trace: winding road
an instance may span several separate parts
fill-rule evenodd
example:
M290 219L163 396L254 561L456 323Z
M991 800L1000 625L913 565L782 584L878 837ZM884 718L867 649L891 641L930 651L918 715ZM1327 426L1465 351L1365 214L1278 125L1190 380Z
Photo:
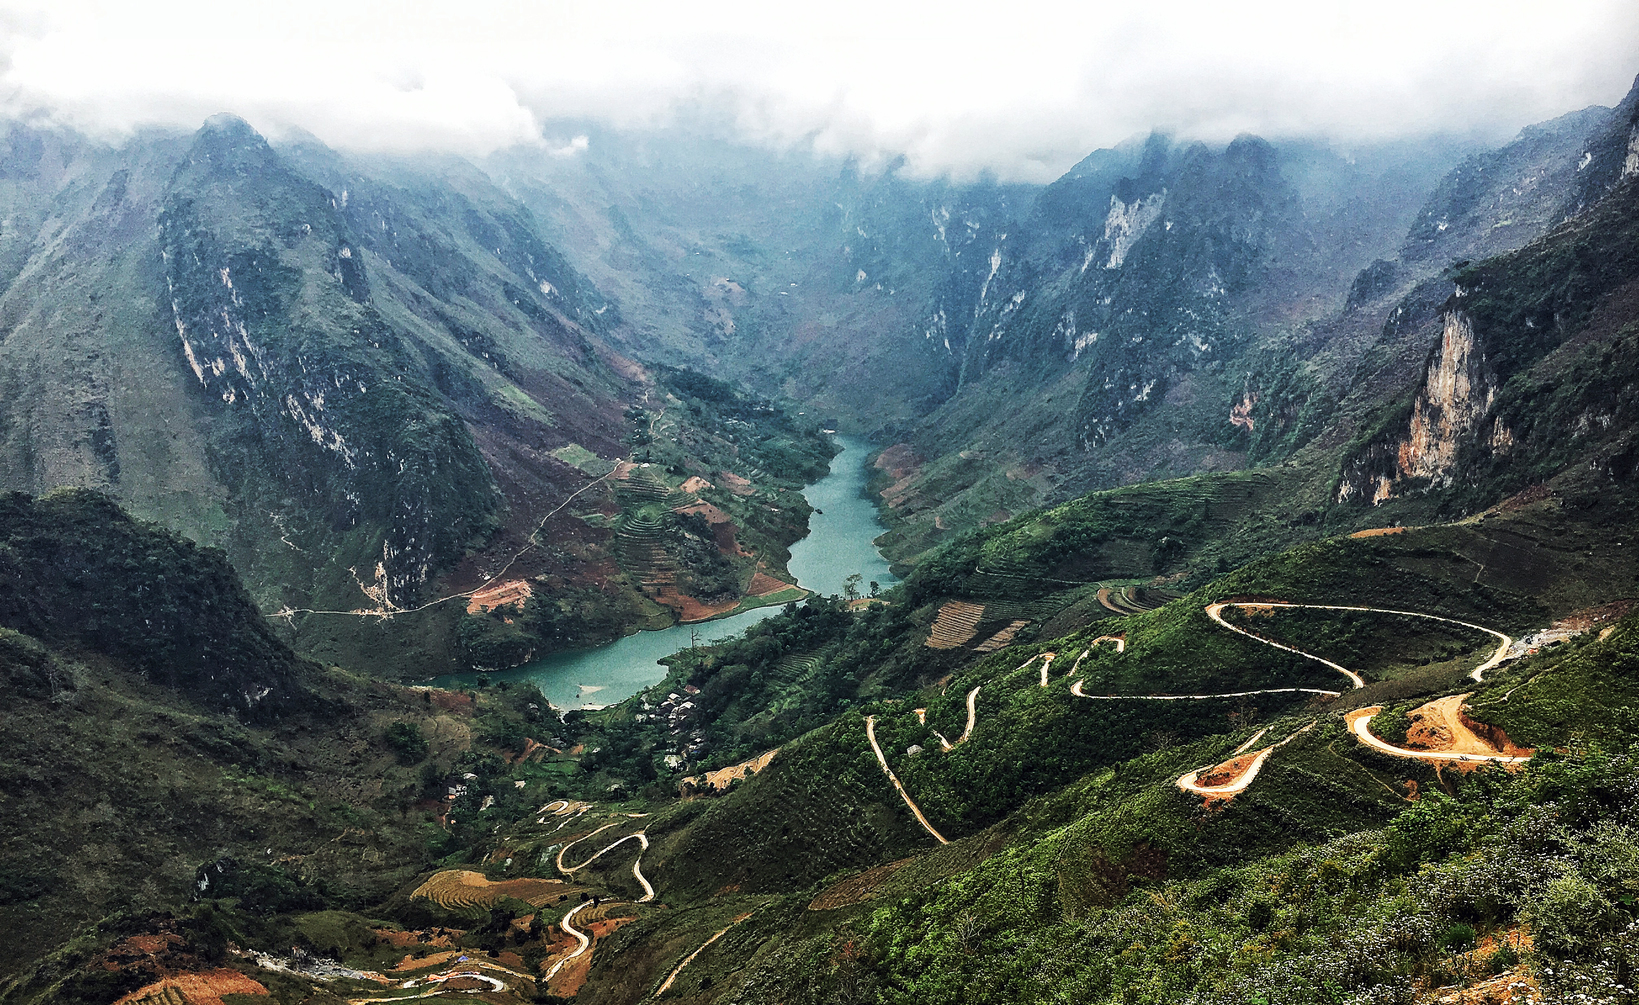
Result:
M641 849L633 864L632 870L634 877L646 893L638 899L638 903L651 902L657 893L641 872L641 863L642 851L648 850L649 844L645 831L638 831L620 838L599 850L577 866L568 866L564 865L564 855L571 847L603 831L619 825L618 821L603 826L567 844L559 851L556 862L558 869L566 875L570 875L586 867L607 852L627 841L635 839L641 843Z
M593 905L589 900L571 909L564 917L560 923L565 932L578 940L579 944L575 951L555 963L540 981L540 985L544 986L569 962L585 954L591 946L591 938L588 934L575 929L572 924L573 916Z
M1305 604L1273 601L1224 601L1207 605L1203 611L1217 625L1258 642L1318 662L1346 677L1354 690L1367 686L1360 674L1336 662L1265 637L1228 622L1221 613L1227 608L1328 610L1415 617L1464 627L1490 635L1499 641L1495 652L1468 675L1481 682L1485 672L1503 662L1514 639L1491 628L1451 618L1417 612L1350 605ZM1392 746L1372 735L1367 725L1380 706L1350 713L1347 720L1353 732L1368 746L1393 756L1434 761L1520 763L1529 760L1529 756L1467 751L1418 751ZM1316 725L1312 722L1289 737L1262 750L1230 781L1221 785L1200 785L1199 776L1217 766L1202 767L1177 778L1177 786L1186 791L1209 797L1229 797L1247 789L1271 754ZM1192 701L1272 694L1307 694L1336 698L1342 691L1302 687L1268 688L1226 693L1171 695L1086 695L1082 679L1074 679L1069 689L1075 697L1098 700ZM874 734L875 715L866 717L867 737L886 776L924 829L942 844L949 843L931 824L891 770ZM960 739L953 744L935 731L946 752L970 738L976 721L975 700L980 687L975 687L967 694L968 722ZM1125 651L1125 636L1102 636L1093 640L1077 659L1068 676L1073 678L1094 645L1107 641L1116 643L1118 654ZM1040 687L1049 686L1048 668L1057 655L1049 652L1036 654L1013 672L1024 670L1039 658L1042 662ZM1243 755L1267 732L1265 728L1235 750L1235 757ZM917 709L918 718L925 721L925 709Z
M1200 774L1217 766L1203 767L1180 776L1176 782L1179 788L1202 796L1221 798L1232 796L1248 788L1270 756L1278 749L1312 728L1316 724L1312 722L1285 739L1259 751L1241 773L1229 782L1219 785L1201 785L1198 781ZM1267 728L1236 749L1235 754L1240 755L1267 732Z
M1383 709L1380 705L1349 712L1345 719L1352 733L1364 744L1373 749L1396 757L1437 762L1456 762L1517 764L1530 761L1530 753L1514 755L1498 753L1482 753L1472 750L1422 751L1394 746L1379 738L1369 730L1370 720ZM1453 746L1488 747L1486 743L1461 724L1456 713L1462 701L1470 696L1465 694L1429 703L1425 708L1447 713L1444 724L1454 733Z
M1280 602L1222 602L1206 606L1207 615L1223 627L1263 643L1322 663L1350 677L1356 688L1364 687L1364 681L1354 672L1334 662L1273 641L1231 624L1222 618L1221 612L1225 607L1311 609L1343 611L1416 617L1464 627L1491 635L1499 640L1499 645L1490 658L1470 672L1469 676L1477 682L1482 681L1484 672L1495 667L1505 659L1513 640L1510 636L1486 627L1446 617L1400 610L1371 608L1362 606L1303 604Z

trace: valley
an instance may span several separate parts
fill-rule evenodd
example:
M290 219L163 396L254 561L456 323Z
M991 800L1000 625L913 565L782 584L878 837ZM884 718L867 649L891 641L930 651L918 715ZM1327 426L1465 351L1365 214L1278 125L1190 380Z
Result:
M1211 143L1152 133L1088 155L1047 185L937 177L676 127L591 128L561 154L523 146L467 158L340 152L303 133L267 137L236 116L113 140L10 121L0 164L0 687L0 1005L289 1005L431 1001L837 1005L981 1002L1413 1005L1631 1001L1639 957L1639 260L1639 83L1618 105L1568 112L1500 142L1330 144L1246 135Z

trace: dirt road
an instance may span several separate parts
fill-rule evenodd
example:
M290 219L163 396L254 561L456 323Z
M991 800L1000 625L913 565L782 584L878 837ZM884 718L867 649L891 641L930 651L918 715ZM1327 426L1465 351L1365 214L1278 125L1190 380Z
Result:
M1226 602L1210 605L1205 609L1208 616L1224 627L1261 642L1322 663L1350 677L1357 688L1364 686L1364 682L1358 675L1336 663L1268 639L1230 624L1221 617L1221 610L1226 607L1261 608L1300 608L1385 614L1421 618L1464 627L1490 635L1499 640L1499 645L1490 658L1470 672L1469 676L1477 682L1482 681L1484 672L1496 666L1504 660L1514 639L1504 633L1478 625L1446 617L1400 610L1371 608L1362 606L1303 604L1283 602Z
M585 954L591 945L591 939L589 935L574 928L571 922L575 915L591 906L592 901L586 901L576 906L567 913L560 923L565 932L578 940L579 945L571 954L556 962L540 981L540 986L544 987L569 962Z
M874 734L875 715L866 717L866 726L867 738L884 773L922 827L941 844L949 844L948 840L939 833L926 818L889 766Z
M1438 725L1449 731L1451 750L1417 750L1395 746L1383 741L1370 731L1369 724L1372 718L1383 709L1380 705L1352 711L1346 717L1347 725L1360 741L1375 750L1397 757L1439 763L1455 762L1517 764L1531 760L1531 753L1513 754L1501 753L1461 723L1459 714L1462 703L1470 695L1464 694L1432 702L1418 710L1428 717L1438 719Z

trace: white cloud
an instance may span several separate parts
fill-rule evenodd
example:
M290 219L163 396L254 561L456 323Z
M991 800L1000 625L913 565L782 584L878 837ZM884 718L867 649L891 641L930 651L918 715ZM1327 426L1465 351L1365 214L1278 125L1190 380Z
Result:
M521 142L564 148L552 120L577 119L627 126L665 120L678 108L704 105L729 116L749 138L877 159L903 154L917 173L994 171L1005 178L1049 179L1092 148L1158 125L1188 136L1222 139L1239 131L1368 139L1446 131L1499 133L1594 102L1618 101L1639 67L1639 6L1628 0L1565 2L1386 0L1374 4L1177 2L1168 4L905 2L848 0L786 5L757 0L447 3L289 0L276 4L56 0L48 5L0 1L0 97L14 113L44 114L85 129L114 134L150 123L191 128L214 111L233 110L269 132L298 125L337 147L395 151L441 149L480 154Z

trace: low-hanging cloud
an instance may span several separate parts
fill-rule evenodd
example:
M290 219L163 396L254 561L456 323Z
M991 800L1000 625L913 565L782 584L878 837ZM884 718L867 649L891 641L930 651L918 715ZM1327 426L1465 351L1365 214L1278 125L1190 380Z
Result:
M1639 69L1639 6L1627 0L1558 3L1392 0L1371 4L1185 2L1161 5L1042 2L995 4L844 0L799 6L729 0L685 4L625 0L452 4L427 2L129 3L57 0L50 4L0 3L0 97L10 114L43 118L110 137L151 125L191 128L217 111L234 111L271 133L301 128L342 149L396 152L441 150L478 155L525 143L562 158L586 147L554 127L560 119L627 127L666 123L681 109L709 108L751 141L879 161L902 156L913 173L1047 181L1091 149L1154 127L1214 141L1242 132L1368 141L1446 132L1495 136L1587 104L1618 101Z

